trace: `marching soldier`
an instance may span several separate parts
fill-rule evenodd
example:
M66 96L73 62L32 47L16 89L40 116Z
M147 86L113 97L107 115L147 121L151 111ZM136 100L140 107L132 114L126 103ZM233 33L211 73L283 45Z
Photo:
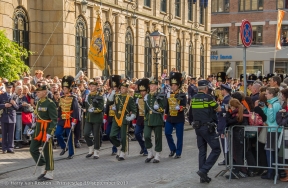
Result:
M147 156L148 154L148 152L145 146L145 144L143 140L144 120L145 110L145 103L144 98L148 91L149 87L149 79L145 78L144 79L140 79L137 84L138 84L138 92L139 90L140 97L137 97L136 101L137 109L137 116L135 120L133 120L133 124L137 124L135 126L135 137L139 144L141 148L140 154L143 154L143 156Z
M31 127L35 130L28 129L27 134L32 136L30 147L30 152L36 164L40 155L41 155L38 166L42 166L41 174L37 179L41 181L52 180L53 178L54 162L53 156L52 141L50 138L53 136L57 122L57 108L55 104L52 100L47 98L48 91L48 87L46 85L42 85L36 89L37 95L39 99L34 112L36 120L36 125ZM39 153L39 148L44 143L42 142L47 142L43 149L44 157Z
M220 110L219 105L213 100L212 96L207 94L208 90L208 84L209 84L207 80L202 80L198 82L198 94L194 95L192 99L191 105L194 118L193 124L197 137L197 144L199 152L199 170L197 173L200 177L200 182L203 183L207 182L208 184L212 179L208 177L208 173L213 166L216 162L221 152L219 140L215 131L215 124L213 123L212 114ZM207 157L207 143L211 148L212 150L208 158Z
M78 121L79 117L78 101L77 101L76 97L71 94L71 88L74 83L74 78L71 76L64 76L62 79L62 87L64 95L60 99L60 101L58 111L58 122L56 130L55 135L62 150L60 154L60 156L64 155L67 150L66 144L65 144L63 136L63 132L65 131L67 138L69 154L67 158L68 159L72 159L74 156L75 147L74 146L74 134L70 132L73 131Z
M104 118L105 124L107 121L106 134L107 135L108 135L110 142L113 144L110 138L110 134L112 126L112 123L115 115L115 111L112 109L113 103L114 102L111 102L107 101L105 111ZM121 76L119 75L112 75L109 82L110 88L113 90L115 90L115 94L119 94L119 89L121 82ZM110 155L116 155L117 153L117 148L114 144L112 148L112 154ZM112 93L108 94L107 99L109 99L109 97L111 94ZM112 99L113 101L113 98Z
M154 158L153 163L159 163L160 161L160 153L162 150L162 129L163 123L164 101L165 94L161 94L157 92L158 88L158 81L156 80L151 80L149 85L150 89L150 90L149 94L145 95L144 100L145 104L145 108L144 113L145 111L144 124L144 131L145 145L147 149L148 153L148 155L144 163L148 163ZM153 153L152 148L153 144L152 143L151 136L152 130L154 130L155 138L155 153L156 151L155 158L154 157Z
M186 107L187 101L186 94L179 90L182 84L182 74L180 73L175 72L170 75L170 83L172 91L172 92L167 95L167 105L165 111L165 117L167 117L167 119L165 125L165 135L171 152L168 157L172 157L175 155L174 159L177 159L181 157L183 145L183 137L184 129L185 117L184 110ZM172 136L173 128L177 129L176 130L177 142L177 147L175 144Z
M136 118L137 109L136 108L135 102L132 97L128 94L128 86L129 86L126 82L122 82L124 83L121 83L121 89L120 87L121 94L116 94L114 89L111 94L108 98L108 101L110 101L110 103L114 101L114 104L111 109L115 111L115 115L113 119L112 126L110 134L111 143L117 147L120 147L120 144L122 144L121 151L121 153L119 148L117 148L117 152L116 158L120 161L125 160L125 154L127 150L127 144L129 144L127 140L127 134L129 126L129 123ZM118 139L118 135L120 131L121 133L121 143Z
M85 101L86 117L85 125L84 130L84 137L86 142L89 149L88 155L86 155L86 158L92 157L93 153L93 148L94 150L94 159L98 159L99 158L99 154L101 135L100 133L103 120L103 114L102 112L104 108L104 100L103 95L99 90L97 93L97 89L98 83L96 82L90 82L90 87L91 91ZM94 138L94 139L90 137L90 135L91 131L92 131Z
M8 153L14 153L14 135L16 119L16 111L19 107L18 106L14 100L12 100L12 93L13 83L11 82L6 82L5 84L6 92L0 94L0 118L2 134L2 150L3 154Z

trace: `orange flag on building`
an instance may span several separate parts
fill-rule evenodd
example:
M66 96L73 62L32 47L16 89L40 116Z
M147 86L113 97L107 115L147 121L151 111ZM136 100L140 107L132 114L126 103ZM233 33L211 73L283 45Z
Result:
M102 26L102 22L100 18L100 14L98 14L95 28L93 33L89 51L88 57L93 63L99 67L99 69L103 71L105 68L105 61L106 47L105 43L103 30Z
M286 12L282 10L278 10L277 26L276 35L276 39L275 44L276 50L280 50L281 48L281 27L282 23L285 13Z

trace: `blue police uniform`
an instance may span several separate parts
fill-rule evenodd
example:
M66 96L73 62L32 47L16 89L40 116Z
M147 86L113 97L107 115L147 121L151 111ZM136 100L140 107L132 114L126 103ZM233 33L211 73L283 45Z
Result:
M215 113L215 109L217 109L219 105L212 97L211 95L206 94L202 92L198 92L192 99L191 104L192 111L194 119L193 124L197 137L197 144L199 151L199 170L197 173L201 178L201 182L210 182L211 180L207 175L210 170L216 162L221 152L219 140L212 122L213 122L212 114ZM208 86L208 81L204 80L198 81L198 86ZM206 158L207 154L207 145L208 143L212 150L208 158ZM211 131L211 127L213 128Z
M225 105L228 105L231 98L231 97L229 94L225 96L224 97L221 103L221 111L217 113L218 119L218 123L217 130L219 135L224 134L226 126L226 113ZM228 85L224 84L222 84L221 87L221 89L224 89L228 91L229 93L231 90L231 89ZM225 140L226 139L222 138L221 139L222 148L223 148L225 148ZM223 163L219 163L219 165L224 165L225 163L225 161L221 162ZM225 157L224 149L223 149L224 159Z
M16 110L18 109L18 105L13 105L10 107L9 108L5 107L5 103L10 103L11 99L12 96L8 93L6 92L0 95L0 118L2 134L2 149L3 153L10 152L14 152L14 135L16 119ZM7 83L6 86L7 88Z
M190 125L193 121L193 116L190 104L191 104L191 99L196 93L197 95L198 89L194 84L190 84L188 88L188 96L189 112L188 117ZM195 78L190 78L193 79L197 79Z

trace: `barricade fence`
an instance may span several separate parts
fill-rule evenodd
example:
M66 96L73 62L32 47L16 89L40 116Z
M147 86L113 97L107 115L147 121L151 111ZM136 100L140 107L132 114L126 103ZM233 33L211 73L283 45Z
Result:
M255 173L262 171L267 169L269 174L273 177L274 175L274 184L276 184L279 176L278 170L288 169L288 163L284 161L288 159L288 128L283 127L279 126L264 126L236 125L226 129L225 134L225 148L223 148L225 155L226 166L226 170L221 171L221 172L215 176L222 175L229 171L229 181L233 175L233 177L239 179L241 176L241 172L245 172L251 176Z

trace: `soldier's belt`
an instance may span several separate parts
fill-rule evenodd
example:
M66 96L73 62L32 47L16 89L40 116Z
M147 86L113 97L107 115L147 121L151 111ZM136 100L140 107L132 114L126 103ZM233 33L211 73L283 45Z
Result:
M40 120L40 119L36 121L39 123L40 123L40 130L38 135L36 135L38 136L33 139L36 140L40 142L40 141L45 142L46 142L47 136L47 131L48 123L52 121L50 120Z
M177 116L178 114L178 110L169 110L170 114L170 116Z
M65 119L64 127L62 128L71 128L71 124L70 126L71 123L70 120L71 116L69 115L73 113L73 111L68 111L70 112L62 112L61 116L64 121Z

